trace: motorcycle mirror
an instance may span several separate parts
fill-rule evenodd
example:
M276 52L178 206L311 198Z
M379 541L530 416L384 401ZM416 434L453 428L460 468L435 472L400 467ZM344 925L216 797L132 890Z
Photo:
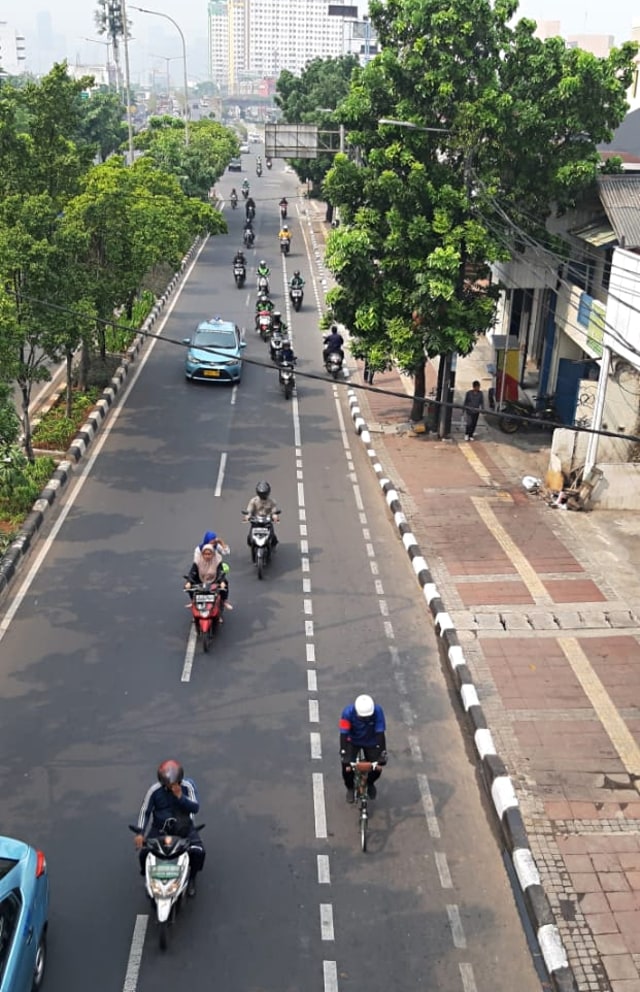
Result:
M191 340L191 339L187 337L188 338L183 338L183 344L190 344Z

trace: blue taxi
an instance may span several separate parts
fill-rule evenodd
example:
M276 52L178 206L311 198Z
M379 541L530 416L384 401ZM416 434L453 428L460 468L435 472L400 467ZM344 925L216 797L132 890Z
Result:
M49 901L49 886L46 860L42 852L18 840L0 835L0 992L33 992L41 987L44 978Z

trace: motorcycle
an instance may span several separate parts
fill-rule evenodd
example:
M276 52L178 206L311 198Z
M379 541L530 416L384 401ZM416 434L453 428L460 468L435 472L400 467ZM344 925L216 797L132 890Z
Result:
M262 166L259 164L257 164L256 167L256 175L259 177L261 177L262 173Z
M343 358L338 352L332 352L325 358L325 367L327 372L335 379L337 379L342 369L343 363Z
M237 195L236 196L232 196L230 202L231 202L232 210L236 210L238 202Z
M271 170L272 166L272 159L270 158L266 158L266 165L267 169Z
M257 288L259 293L265 292L268 296L269 292L269 284L268 279L266 275L259 275L258 278Z
M248 249L252 247L255 240L255 236L254 232L252 228L245 228L243 235L243 240L244 246Z
M167 947L169 927L175 922L188 888L190 872L189 850L190 838L175 835L170 832L175 829L176 823L173 819L165 821L165 830L158 837L146 837L145 845L149 852L145 862L145 887L148 896L156 906L156 919L160 949L164 951ZM130 830L138 834L138 826L129 825ZM205 828L203 824L196 827L197 832Z
M553 396L544 395L534 397L536 403L535 408L531 403L519 401L505 401L499 412L498 426L505 433L512 434L522 429L554 430L560 422L560 418L556 409ZM518 418L530 418L534 423Z
M303 300L303 290L300 286L295 286L290 289L290 297L293 307L296 312L300 311Z
M244 199L247 200L249 196L249 187L244 187L246 188L242 188L241 192Z
M290 238L280 238L280 249L283 254L288 255L290 251Z
M292 362L282 362L279 367L279 382L284 393L285 399L290 399L296 385L294 366Z
M234 277L237 288L243 288L246 278L246 269L243 265L234 265Z
M283 337L282 332L278 330L279 331L272 331L271 337L269 343L270 360L279 365L283 344Z
M258 579L263 579L263 569L270 561L274 531L273 515L256 515L249 518L250 529L249 534L249 542L252 560L257 568ZM274 515L279 514L279 509Z
M287 217L287 205L285 204L280 204L280 216L282 220L286 219Z
M255 208L252 204L248 204L245 209L246 215L246 220L252 221L255 217Z
M208 653L217 626L221 621L224 608L224 603L222 599L222 591L218 582L210 582L198 585L194 585L189 589L184 590L191 596L191 610L197 637L201 637L204 652ZM230 570L225 562L222 567L225 574Z
M262 311L258 313L257 324L257 329L262 340L266 342L271 334L273 315L267 311Z

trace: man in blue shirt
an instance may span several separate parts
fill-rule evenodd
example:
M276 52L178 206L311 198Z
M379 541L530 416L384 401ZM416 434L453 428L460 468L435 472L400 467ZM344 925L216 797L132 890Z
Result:
M363 694L357 697L354 703L350 704L343 710L340 722L340 753L342 764L342 774L346 790L346 798L351 804L354 800L354 772L350 764L357 759L360 748L364 752L365 760L384 765L387 761L386 740L385 733L386 727L384 713L382 707L376 704L371 696ZM368 773L367 791L369 799L375 799L377 794L375 783L382 773L379 767Z
M184 770L177 761L171 759L161 763L157 771L158 782L151 786L144 797L137 822L138 832L135 839L136 847L140 853L141 874L144 874L144 866L148 852L144 846L144 841L147 836L157 836L165 832L189 838L190 842L189 846L190 876L188 890L188 895L193 896L196 890L195 875L202 869L205 858L205 851L201 840L194 826L193 817L199 810L199 800L194 781L184 777Z

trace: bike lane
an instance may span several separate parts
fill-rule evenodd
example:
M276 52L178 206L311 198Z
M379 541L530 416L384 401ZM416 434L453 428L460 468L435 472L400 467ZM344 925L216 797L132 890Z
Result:
M640 771L640 709L634 704L640 679L640 647L634 601L603 561L602 547L576 536L581 528L567 527L562 515L522 490L520 473L504 459L504 449L489 438L473 445L444 442L413 433L407 424L408 400L358 390L358 399L383 468L400 492L403 507L456 629L498 749L513 779L536 861L580 989L636 992L640 987L640 803L636 788ZM375 387L403 392L401 377L394 372L376 376Z

